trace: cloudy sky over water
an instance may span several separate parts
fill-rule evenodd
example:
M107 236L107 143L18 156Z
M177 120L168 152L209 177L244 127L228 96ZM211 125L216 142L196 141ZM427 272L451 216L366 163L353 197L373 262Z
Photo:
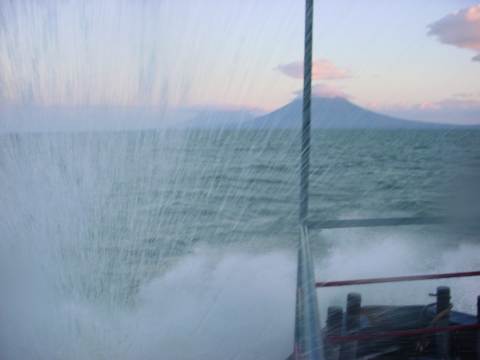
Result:
M208 107L270 111L291 101L302 86L304 0L227 0L156 0L130 1L126 0L82 1L67 0L49 1L22 0L0 2L0 109L30 106L81 107L88 106L152 107L164 109ZM362 106L382 112L413 119L465 123L480 123L480 2L464 0L374 0L362 1L340 0L333 1L317 0L315 8L313 88L316 95L345 97Z

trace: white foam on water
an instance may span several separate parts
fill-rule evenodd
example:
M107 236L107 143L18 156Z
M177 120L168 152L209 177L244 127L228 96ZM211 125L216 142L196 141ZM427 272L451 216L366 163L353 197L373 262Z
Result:
M194 359L203 358L274 359L288 356L292 345L294 308L295 264L293 256L280 252L262 255L243 253L222 254L200 249L194 254L187 256L163 276L147 284L141 290L134 306L113 306L57 296L54 289L55 279L48 279L40 274L36 279L24 277L21 282L4 290L4 301L1 312L2 326L0 333L0 342L4 358L9 359L35 358L40 359L159 359Z
M0 332L0 343L4 359L112 359L197 359L201 358L218 359L272 359L285 358L292 349L293 337L296 258L294 252L273 251L264 255L237 251L216 251L199 247L194 253L183 257L164 274L142 286L134 304L130 306L96 303L59 294L55 284L59 275L41 268L33 256L29 265L16 259L1 270L24 270L15 277L19 282L2 283L3 293L0 314L2 325ZM392 235L391 238L370 246L352 245L352 239L339 239L328 251L325 258L316 260L317 279L343 279L418 273L466 270L479 266L478 245L466 244L443 249L428 261L424 261L427 254L410 239L401 239ZM479 283L477 278L397 284L388 284L317 290L323 321L328 305L344 305L348 291L362 292L364 304L424 304L434 301L427 296L441 283L451 286L455 309L473 311Z

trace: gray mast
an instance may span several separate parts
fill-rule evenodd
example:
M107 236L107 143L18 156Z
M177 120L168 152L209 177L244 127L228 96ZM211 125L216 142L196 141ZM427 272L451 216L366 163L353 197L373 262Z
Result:
M313 16L313 0L306 0L305 29L304 71L303 104L302 138L301 150L300 187L300 202L299 217L302 224L304 223L308 214L308 198L309 182L310 160L311 114L311 89L312 67L312 38Z
M297 265L297 282L295 328L295 337L293 359L298 360L325 360L322 336L320 326L318 306L315 284L313 264L310 248L310 243L306 219L308 212L309 162L310 153L311 89L312 53L313 0L306 0L305 33L304 76L303 103L303 112L300 181L300 206L299 210L300 230L300 236Z

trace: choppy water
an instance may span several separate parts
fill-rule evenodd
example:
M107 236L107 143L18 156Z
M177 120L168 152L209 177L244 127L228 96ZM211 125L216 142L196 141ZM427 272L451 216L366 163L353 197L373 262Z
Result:
M286 357L292 346L297 227L299 132L292 130L209 130L179 131L141 132L1 135L0 140L0 287L2 294L0 313L0 351L5 359L124 359L273 358ZM479 211L480 131L379 131L345 130L314 132L312 142L311 218L324 220L350 217L417 216ZM318 278L327 279L480 268L478 229L428 226L411 228L347 230L329 230L314 235ZM361 290L368 302L425 302L436 282ZM463 309L472 310L478 279L451 282L455 300ZM346 289L319 293L323 312L328 304L343 302Z

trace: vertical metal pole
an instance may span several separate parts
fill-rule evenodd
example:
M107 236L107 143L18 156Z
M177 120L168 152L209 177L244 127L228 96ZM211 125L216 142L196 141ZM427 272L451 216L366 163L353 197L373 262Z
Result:
M305 223L308 212L308 198L309 182L310 160L310 148L311 126L311 95L312 61L312 38L313 16L313 0L306 0L305 29L304 71L303 104L302 135L301 154L301 167L300 172L301 176L300 183L300 208L299 215L301 224Z
M480 360L480 330L477 330L476 349L476 359L479 360ZM477 323L479 323L480 325L480 296L477 296Z
M304 76L303 107L302 137L300 193L300 206L299 210L300 230L300 242L298 252L298 269L296 303L294 360L325 360L323 342L320 325L314 275L313 263L309 247L310 243L306 221L308 209L308 187L310 144L310 108L311 86L312 46L313 0L306 0L305 35Z
M347 335L354 334L358 329L360 325L361 301L361 295L357 293L350 293L347 295L346 318L346 331ZM353 341L343 344L341 351L341 360L353 360L357 358L357 341Z
M309 244L308 229L306 226L300 226L300 242L298 252L298 268L297 283L296 306L295 331L294 360L325 360L324 354L323 341L320 324L317 298L316 293L313 265Z
M450 306L450 287L441 286L437 288L437 315L446 312L438 322L437 325L440 327L445 327L449 326L449 315L448 310ZM436 334L436 338L437 352L441 359L450 359L450 351L449 333L440 333Z
M342 332L343 316L343 308L336 306L332 306L328 308L327 317L327 336L340 336ZM325 344L326 354L326 360L339 360L340 354L340 346L336 344L330 343Z

